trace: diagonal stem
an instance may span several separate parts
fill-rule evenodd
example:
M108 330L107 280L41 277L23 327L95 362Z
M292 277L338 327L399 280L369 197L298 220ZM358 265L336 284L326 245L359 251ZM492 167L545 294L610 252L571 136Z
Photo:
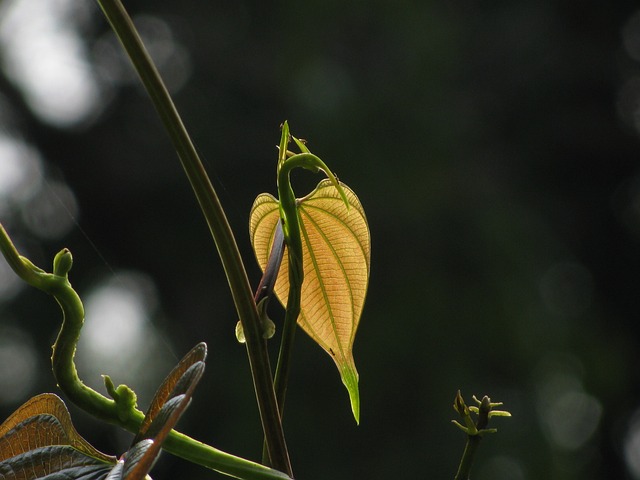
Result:
M272 466L292 476L292 471L274 391L266 347L263 341L259 317L243 263L236 242L218 198L211 184L193 144L162 80L120 0L97 0L105 15L130 58L162 121L172 141L207 222L222 261L237 311L245 333L250 366L264 433L268 443Z

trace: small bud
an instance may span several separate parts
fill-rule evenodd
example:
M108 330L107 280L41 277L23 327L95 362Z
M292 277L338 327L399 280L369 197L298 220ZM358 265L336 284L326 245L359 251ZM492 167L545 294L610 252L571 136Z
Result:
M459 413L462 418L464 425L454 420L452 422L470 436L481 435L488 433L494 433L498 430L494 428L487 428L489 420L492 416L510 417L511 415L509 412L500 410L493 410L494 407L501 406L502 402L492 402L488 396L484 396L480 401L474 396L472 397L478 406L467 406L459 390L455 398L453 408ZM473 414L478 417L474 423L471 414Z
M453 407L456 412L462 416L468 415L468 408L465 403L460 391L461 390L458 390L456 395L454 401Z
M54 275L66 277L72 266L73 258L71 253L66 247L55 256L53 263L53 271Z
M108 394L115 400L117 395L115 386L109 375L104 374L106 375L102 375L103 380Z
M275 333L276 329L276 325L275 324L269 317L265 315L262 319L263 339L267 340L273 337Z
M242 344L246 343L246 340L243 328L241 321L238 321L235 328L235 333L237 341Z

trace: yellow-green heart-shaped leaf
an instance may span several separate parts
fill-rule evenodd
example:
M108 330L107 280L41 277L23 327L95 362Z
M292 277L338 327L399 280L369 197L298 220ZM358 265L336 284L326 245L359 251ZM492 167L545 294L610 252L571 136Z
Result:
M364 304L368 283L370 267L370 234L362 205L353 191L341 183L349 205L348 209L336 186L328 179L321 181L313 192L298 201L303 252L304 281L301 292L301 310L298 323L334 360L349 394L354 417L359 421L360 403L358 389L358 375L352 353L353 343ZM270 253L279 217L278 200L269 194L261 194L254 202L250 217L250 231L251 241L260 267L264 270ZM275 287L276 294L281 303L285 306L289 288L287 262L282 262Z

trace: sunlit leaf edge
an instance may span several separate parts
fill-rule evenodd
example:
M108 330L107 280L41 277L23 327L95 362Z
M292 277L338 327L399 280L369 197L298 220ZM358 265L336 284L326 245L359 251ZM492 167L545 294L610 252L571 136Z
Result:
M351 307L355 313L354 326L346 346L341 345L339 359L330 345L314 333L313 329L308 325L303 308L298 322L306 333L332 357L337 366L343 383L348 390L353 413L356 420L359 424L360 404L358 382L359 377L353 357L352 347L363 308L370 271L370 234L366 217L364 210L356 194L347 185L340 183L345 192L349 205L348 215L358 214L364 231L365 243L361 243L357 234L352 231L341 216L331 213L325 209L319 208L325 215L330 215L344 226L356 239L366 266L366 279L362 302L357 310L352 302ZM252 207L250 217L250 232L251 242L259 265L263 269L266 264L275 232L276 225L279 220L279 211L277 198L265 193L258 196ZM311 216L304 210L317 208L313 201L339 200L340 205L345 206L338 191L329 179L321 181L311 193L299 200L299 208L303 238L307 251L312 253L313 249L305 234L308 226L304 223L312 221ZM268 232L268 242L257 243L257 235L261 228L266 228ZM285 261L279 276L279 282L283 280L287 282L288 269ZM288 284L277 296L281 304L286 304L282 299L287 299ZM318 196L325 188L327 192L324 196ZM342 344L336 333L337 342ZM353 293L349 293L353 302ZM276 291L279 285L278 281Z

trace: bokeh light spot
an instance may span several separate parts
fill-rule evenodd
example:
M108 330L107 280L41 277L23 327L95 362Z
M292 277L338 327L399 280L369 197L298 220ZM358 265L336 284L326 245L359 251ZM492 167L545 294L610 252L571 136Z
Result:
M59 182L51 181L23 205L22 216L24 222L31 232L44 239L57 239L63 237L75 224L78 211L78 205L74 194L66 184Z
M78 368L82 370L86 382L94 388L102 388L101 374L108 374L116 384L125 383L133 387L142 401L150 398L161 379L170 369L175 358L168 354L169 349L167 341L154 326L150 320L157 309L157 298L154 285L151 279L143 274L132 272L118 272L95 287L86 298L85 305L86 318L82 337L78 347Z
M543 276L540 283L540 292L545 305L550 312L556 315L570 318L579 316L587 310L591 304L594 286L591 274L583 265L571 262L562 262L552 266Z
M192 72L192 65L190 53L181 43L177 41L170 25L159 17L148 15L136 15L133 20L146 47L170 92L175 93L181 89L187 82ZM98 40L95 45L93 51L94 63L102 78L116 85L126 84L139 85L139 80L128 58L114 36L109 33Z
M293 89L299 101L313 111L320 113L333 113L352 97L354 90L353 81L346 68L339 63L319 58L312 59L293 76L294 83Z
M537 408L538 416L542 429L553 447L563 451L575 451L586 445L598 428L602 412L601 403L594 397L584 391L582 383L582 368L578 360L569 355L549 355L538 365L537 380Z
M29 335L23 331L15 328L2 327L0 331L0 386L0 404L15 404L22 400L28 393L35 383L36 371L36 353Z
M12 205L26 200L40 188L42 181L42 162L39 154L34 148L16 138L0 133L0 214L7 214Z
M63 127L74 125L94 115L101 109L100 90L86 57L81 39L70 21L71 13L77 8L75 0L60 0L52 2L45 0L15 0L3 4L0 27L0 50L3 68L6 74L23 93L26 101L34 113L50 124Z
M640 409L638 409L632 416L628 426L627 434L624 439L623 449L625 462L629 471L635 479L640 479Z
M7 301L13 297L23 288L25 284L13 271L7 262L2 258L0 261L0 302Z
M601 403L592 396L580 391L567 391L552 399L545 408L544 419L547 431L554 444L564 450L576 450L583 446L591 437L597 428L602 411Z
M83 334L85 339L97 350L106 355L115 356L123 350L130 350L143 341L146 327L146 319L147 313L144 300L135 284L131 285L131 278L120 276L121 285L111 283L100 287L89 296L86 303L87 319Z

